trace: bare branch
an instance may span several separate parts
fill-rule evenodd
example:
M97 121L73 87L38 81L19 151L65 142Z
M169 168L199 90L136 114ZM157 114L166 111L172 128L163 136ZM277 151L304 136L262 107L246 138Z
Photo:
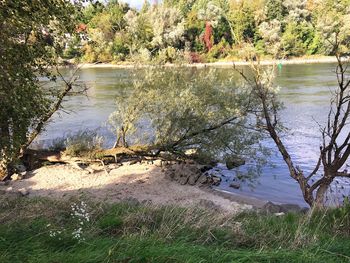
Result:
M235 116L235 117L230 118L221 122L217 124L213 124L212 126L190 133L186 133L183 137L176 141L172 143L162 147L161 148L165 150L173 148L177 146L183 142L187 140L191 139L201 134L207 133L218 129L222 127L231 123L239 118L240 117Z
M65 84L65 88L57 95L57 99L56 101L48 112L43 116L42 117L36 126L30 134L26 143L21 146L21 150L20 153L23 154L25 149L29 147L29 146L35 139L40 133L49 119L50 119L55 112L59 110L64 99L72 90L74 87L74 82L75 82L77 78L76 74L80 68L78 66L76 69L69 80L66 80L65 78L58 69L59 68L56 68L57 72L61 79Z
M309 181L318 171L321 165L322 157L322 147L321 149L321 153L316 166L315 168L309 175L306 179L306 181Z
M345 177L350 178L350 173L346 171L342 171L344 172L337 172L336 175L337 176L341 177Z

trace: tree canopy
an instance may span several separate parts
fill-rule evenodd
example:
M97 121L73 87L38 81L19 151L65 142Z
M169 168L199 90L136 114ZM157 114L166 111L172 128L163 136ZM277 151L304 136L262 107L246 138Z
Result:
M150 4L146 1L140 10L133 9L123 2L115 1L108 1L104 2L94 1L85 7L81 21L87 25L86 37L89 41L83 41L70 47L81 50L77 52L70 52L69 58L77 58L87 62L118 62L122 61L161 62L174 62L174 57L184 62L213 61L219 59L243 59L240 54L241 42L250 42L258 49L261 55L271 57L270 46L266 38L266 30L276 29L273 33L283 41L277 57L282 58L309 55L331 55L335 53L327 47L327 43L322 40L319 24L319 20L324 19L322 9L326 8L328 1L307 0L287 1L273 0L261 0L257 1L245 0L192 0L170 1L165 0L160 3ZM337 21L336 9L333 9L333 14L327 19ZM336 0L341 4L346 0ZM338 12L348 12L346 8Z
M118 139L116 145L127 147L134 144L148 145L152 150L172 153L178 156L184 156L188 150L195 151L199 159L210 160L222 160L227 155L248 155L256 152L257 148L251 146L259 142L261 135L258 131L246 132L249 121L248 117L254 106L246 89L236 85L233 78L223 80L217 70L207 69L203 70L180 68L175 70L162 67L153 67L146 70L139 70L131 90L125 90L117 99L115 112L110 115L109 122Z
M0 119L0 179L6 175L7 166L19 156L21 150L28 145L42 128L48 118L57 108L67 89L51 89L39 82L38 74L48 80L55 80L56 77L52 69L57 63L58 57L62 54L68 32L74 33L76 28L75 18L79 7L68 1L55 0L49 1L33 1L5 0L0 2Z

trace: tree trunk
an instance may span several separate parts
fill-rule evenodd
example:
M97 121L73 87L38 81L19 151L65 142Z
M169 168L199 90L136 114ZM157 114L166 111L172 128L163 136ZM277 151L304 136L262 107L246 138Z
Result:
M313 195L313 193L308 189L303 188L300 184L299 184L302 190L303 196L304 199L307 204L311 207L313 207L313 206L315 202Z
M121 128L118 133L118 137L117 140L114 145L113 148L122 147L128 148L128 145L126 141L126 131L124 127L121 127Z
M0 148L1 152L0 167L0 181L2 181L6 179L9 175L9 166L10 160L9 162L9 157L12 153L7 149L11 149L12 145L11 143L12 139L11 140L12 137L10 131L11 129L10 124L11 120L5 117L5 119L0 120Z
M8 165L6 161L1 160L0 163L0 181L1 181L5 180L8 176Z
M325 196L329 187L331 183L332 182L326 182L322 184L321 184L317 190L316 192L316 196L315 201L313 206L317 208L323 208L325 204L324 202L325 200Z

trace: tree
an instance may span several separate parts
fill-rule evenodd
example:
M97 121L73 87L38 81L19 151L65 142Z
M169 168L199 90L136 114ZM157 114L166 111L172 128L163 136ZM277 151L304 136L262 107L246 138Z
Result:
M152 48L161 49L170 46L177 47L182 40L185 30L185 24L184 19L182 15L178 9L169 7L165 7L164 5L158 5L149 10L148 14L153 31L153 37L151 42Z
M209 2L208 2L206 6L198 11L198 18L203 21L205 21L205 28L203 38L204 43L207 49L207 51L210 51L214 44L214 28L216 28L219 24L222 18L223 10L218 6L211 1Z
M284 52L284 56L300 56L308 53L309 47L314 41L315 34L315 30L311 22L311 16L309 11L307 8L307 0L300 0L294 1L288 0L283 3L287 12L287 14L283 22L285 25L284 32L282 36L282 45Z
M202 51L204 47L203 45L203 41L200 41L199 37L202 33L203 32L203 28L205 28L205 21L200 20L196 11L192 9L187 15L185 27L185 36L186 42L188 42L193 50L198 51Z
M110 13L110 19L112 23L112 27L115 32L123 30L125 27L125 23L124 16L128 11L130 9L128 5L127 4L119 3L118 1L112 2L114 1L109 1L106 7L106 11L109 15Z
M265 8L265 12L268 19L269 21L274 20L283 21L283 20L287 13L287 11L283 3L285 1L281 0L267 0L266 3Z
M85 53L84 60L89 62L104 61L112 61L119 57L124 58L129 50L124 32L127 24L123 16L129 11L129 5L115 1L110 1L102 8L97 9L96 4L91 4L86 7L84 11L90 14L90 10L96 10L97 13L89 19L88 28L88 32L90 41L85 47Z
M205 27L204 35L203 38L205 45L207 49L207 51L210 51L213 46L214 42L213 37L213 29L210 22L207 21Z
M103 12L105 6L98 1L95 2L91 1L83 10L81 16L82 16L81 19L83 23L88 24L94 17Z
M256 29L253 9L251 4L248 4L247 1L236 1L232 6L229 13L229 20L233 29L234 34L234 40L237 45L243 42L243 41L254 40L255 32Z
M347 69L348 63L343 60L344 56L349 52L349 44L350 28L348 22L350 18L349 1L327 1L320 3L319 9L320 14L318 24L320 29L323 33L325 40L329 42L332 51L337 59L336 74L337 86L333 92L332 100L330 110L324 127L320 124L322 141L319 150L319 158L316 165L307 173L294 163L280 136L280 121L278 113L280 103L278 101L277 94L277 90L274 84L274 67L267 68L262 67L259 63L251 63L250 70L251 78L246 72L240 71L241 75L251 87L252 93L257 100L260 108L257 117L259 125L265 128L268 133L275 143L289 169L290 176L298 182L304 198L307 203L312 207L323 207L325 202L326 193L334 180L341 177L350 178L350 174L347 169L350 152L350 134L348 125L350 117L350 79ZM258 55L254 51L250 53L250 57L256 57Z
M350 9L349 11L350 1L348 0L339 0L333 1L329 0L321 1L316 2L318 7L315 11L316 15L315 16L316 27L318 31L322 37L327 54L336 55L338 51L345 55L348 54L349 50L350 28Z
M153 37L153 31L148 14L149 9L137 14L134 10L130 10L125 14L124 18L126 22L126 32L128 40L126 44L128 45L131 55L142 48L151 49L151 41Z
M227 43L228 47L221 55L225 56L240 53L241 43L252 42L263 55L270 55L269 49L269 43L265 42L265 37L261 35L261 29L268 29L272 26L279 25L279 33L283 42L279 57L300 56L307 54L327 54L320 40L321 36L316 31L318 0L202 0L183 0L175 1L167 0L159 1L151 6L150 1L144 0L144 4L141 10L130 9L128 5L116 0L109 0L101 4L96 1L86 7L84 11L83 21L89 21L89 37L93 40L99 40L86 47L85 61L108 61L128 58L125 53L130 52L129 59L138 61L141 54L146 54L151 59L175 49L178 54L187 54L191 51L209 51L213 47L219 50L221 43ZM215 57L209 53L208 57Z
M163 4L159 4L151 7L145 8L139 13L131 9L124 17L127 24L126 29L129 36L129 49L131 54L136 53L136 57L138 61L146 62L151 59L152 52L167 56L168 51L173 50L178 51L177 48L180 48L184 39L185 27L184 19L179 10L173 7L168 7ZM139 57L144 57L140 61Z
M187 16L188 13L190 13L193 7L193 6L196 2L196 0L182 0L176 1L168 0L164 0L163 2L164 6L169 7L174 7L180 10L181 13L184 17Z
M275 19L274 20L266 22L261 23L259 26L259 34L262 36L263 42L265 45L265 53L273 55L275 57L282 57L284 56L280 54L281 48L281 22Z
M56 0L48 2L38 1L5 0L0 3L0 95L0 179L6 178L14 163L41 131L48 120L59 107L63 99L73 88L72 82L68 81L59 88L51 89L42 85L37 76L45 76L50 80L57 79L52 70L57 63L58 55L62 53L65 40L65 33L74 33L76 25L74 19L77 10L71 2Z
M283 0L283 5L287 14L285 19L288 21L292 21L296 22L307 21L310 19L310 14L307 8L306 9L307 4L307 0L285 0L284 2Z
M233 79L221 79L216 70L204 70L199 72L195 69L190 70L183 68L170 69L157 67L138 74L132 90L127 90L123 96L118 97L116 102L117 110L109 117L109 122L117 136L116 146L128 146L138 144L147 145L149 151L158 154L162 151L168 152L180 156L184 156L187 150L194 149L201 158L219 159L222 153L246 154L254 152L255 148L250 146L259 140L260 136L257 132L248 133L244 131L247 120L247 112L251 106L248 95L245 90L233 86Z
M283 47L284 55L288 57L291 56L301 56L308 53L309 47L313 42L315 35L315 31L311 24L305 21L299 23L293 22L288 23L282 36L281 41L282 41L281 46Z

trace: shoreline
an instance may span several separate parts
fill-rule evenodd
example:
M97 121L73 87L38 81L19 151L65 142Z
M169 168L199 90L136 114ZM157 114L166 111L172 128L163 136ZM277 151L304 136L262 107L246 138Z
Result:
M110 203L116 203L125 201L129 201L142 203L151 203L155 205L176 205L183 207L199 206L204 208L217 209L229 213L238 213L244 211L263 207L264 201L237 195L232 195L218 191L212 188L188 185L182 185L178 182L169 179L161 167L154 164L140 163L126 163L121 166L114 164L103 166L99 164L93 164L86 168L79 168L78 166L70 164L59 164L42 167L27 173L24 178L10 181L6 184L0 184L0 193L5 194L19 194L23 196L36 197L47 197L55 199L65 199L75 197L84 196L92 200Z
M203 190L213 194L229 200L232 202L235 202L241 204L249 205L253 206L253 208L257 209L264 208L262 207L270 201L264 199L260 199L250 196L242 194L231 192L217 188L213 188L211 187Z
M308 58L295 58L291 59L271 60L264 60L260 61L260 65L269 66L278 64L283 65L296 65L313 64L332 63L336 63L337 59L335 57L329 56L328 57ZM222 61L206 63L181 64L171 64L169 63L163 65L166 67L189 67L194 68L217 67L225 67L242 66L246 66L250 65L250 62L240 60L238 61ZM155 65L149 64L138 64L134 63L126 64L101 63L100 63L81 63L76 66L81 69L100 68L115 68L119 69L142 68L151 67ZM349 61L350 59L348 58L344 61Z

